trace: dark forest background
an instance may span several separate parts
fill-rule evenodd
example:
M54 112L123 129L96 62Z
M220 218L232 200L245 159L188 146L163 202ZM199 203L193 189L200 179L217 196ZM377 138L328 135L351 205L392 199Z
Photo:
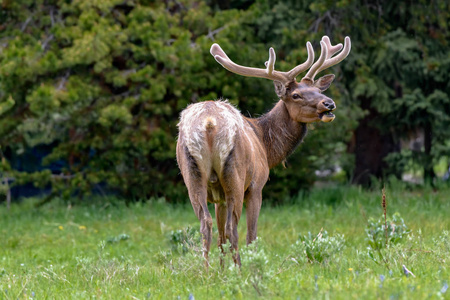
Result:
M171 203L188 198L174 158L179 112L190 103L206 100L224 98L237 105L244 115L255 117L267 112L277 100L272 83L266 79L247 78L230 73L220 66L209 53L210 44L217 42L236 63L262 68L268 56L269 47L274 47L277 54L277 70L288 70L307 59L305 42L312 41L317 56L322 35L329 35L333 44L343 41L345 36L351 36L352 49L348 58L327 72L336 74L337 78L327 94L337 102L336 119L332 124L313 124L305 141L288 160L287 168L275 167L265 190L265 197L276 204L311 187L322 174L331 174L325 179L368 186L379 179L398 177L414 169L428 185L436 182L435 166L440 162L448 163L450 155L450 78L449 31L450 9L448 1L333 1L319 0L311 1L231 0L227 1L63 0L0 0L0 191L15 185L23 190L38 188L51 196L80 197L94 193L113 193L131 199L144 199L152 196L163 197Z

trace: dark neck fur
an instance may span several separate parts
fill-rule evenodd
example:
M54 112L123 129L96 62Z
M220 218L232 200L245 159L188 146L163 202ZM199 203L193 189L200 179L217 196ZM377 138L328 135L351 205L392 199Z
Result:
M266 149L267 156L269 167L272 168L287 158L296 148L306 135L307 131L307 127L305 123L299 123L291 119L284 102L280 100L271 111L257 119L257 122L261 127L263 135L263 142Z

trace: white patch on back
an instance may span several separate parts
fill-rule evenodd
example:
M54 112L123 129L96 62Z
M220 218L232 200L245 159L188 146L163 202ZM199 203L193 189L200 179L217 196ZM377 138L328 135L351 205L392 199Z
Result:
M221 116L225 121L219 129L215 142L216 146L216 149L218 149L221 162L223 167L224 160L225 161L234 146L235 137L237 132L241 131L242 133L244 127L243 118L239 111L234 107L227 102L217 101L216 104L218 109Z
M189 105L181 114L180 121L178 125L179 129L183 134L186 145L191 155L201 161L204 157L207 149L206 142L206 127L209 119L217 130L215 136L213 150L218 152L219 158L222 166L234 146L235 142L236 134L240 132L249 142L253 152L253 145L246 131L251 129L244 121L243 117L237 109L226 101L210 101ZM206 105L214 105L214 107L209 107L206 110Z
M204 108L201 103L189 105L185 110L183 110L180 117L180 121L177 125L180 131L182 131L185 138L185 142L188 149L191 155L196 158L201 159L202 157L201 153L203 148L204 138L204 129L199 130L194 127L195 121L199 119L204 112Z

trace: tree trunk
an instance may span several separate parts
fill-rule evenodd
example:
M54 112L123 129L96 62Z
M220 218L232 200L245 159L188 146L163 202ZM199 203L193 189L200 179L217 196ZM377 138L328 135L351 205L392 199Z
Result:
M432 128L430 123L426 123L424 127L424 182L425 184L429 184L433 186L434 179L436 176L435 172L434 172L431 152L432 146Z
M387 169L387 165L384 159L390 152L396 152L400 150L400 144L396 142L391 132L382 132L372 124L379 124L383 121L379 113L374 109L370 107L370 99L361 99L361 107L369 112L360 122L354 133L354 137L355 169L354 168L352 183L370 187L371 181L371 177L382 178L386 175Z

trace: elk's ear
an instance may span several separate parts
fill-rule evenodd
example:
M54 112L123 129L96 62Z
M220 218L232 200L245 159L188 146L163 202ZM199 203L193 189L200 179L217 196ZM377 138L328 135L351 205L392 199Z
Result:
M323 92L328 89L335 77L335 75L333 74L329 74L320 78L314 82L314 86L318 88Z
M284 97L286 94L286 89L285 85L281 82L277 81L274 81L275 92L279 98L284 98Z

